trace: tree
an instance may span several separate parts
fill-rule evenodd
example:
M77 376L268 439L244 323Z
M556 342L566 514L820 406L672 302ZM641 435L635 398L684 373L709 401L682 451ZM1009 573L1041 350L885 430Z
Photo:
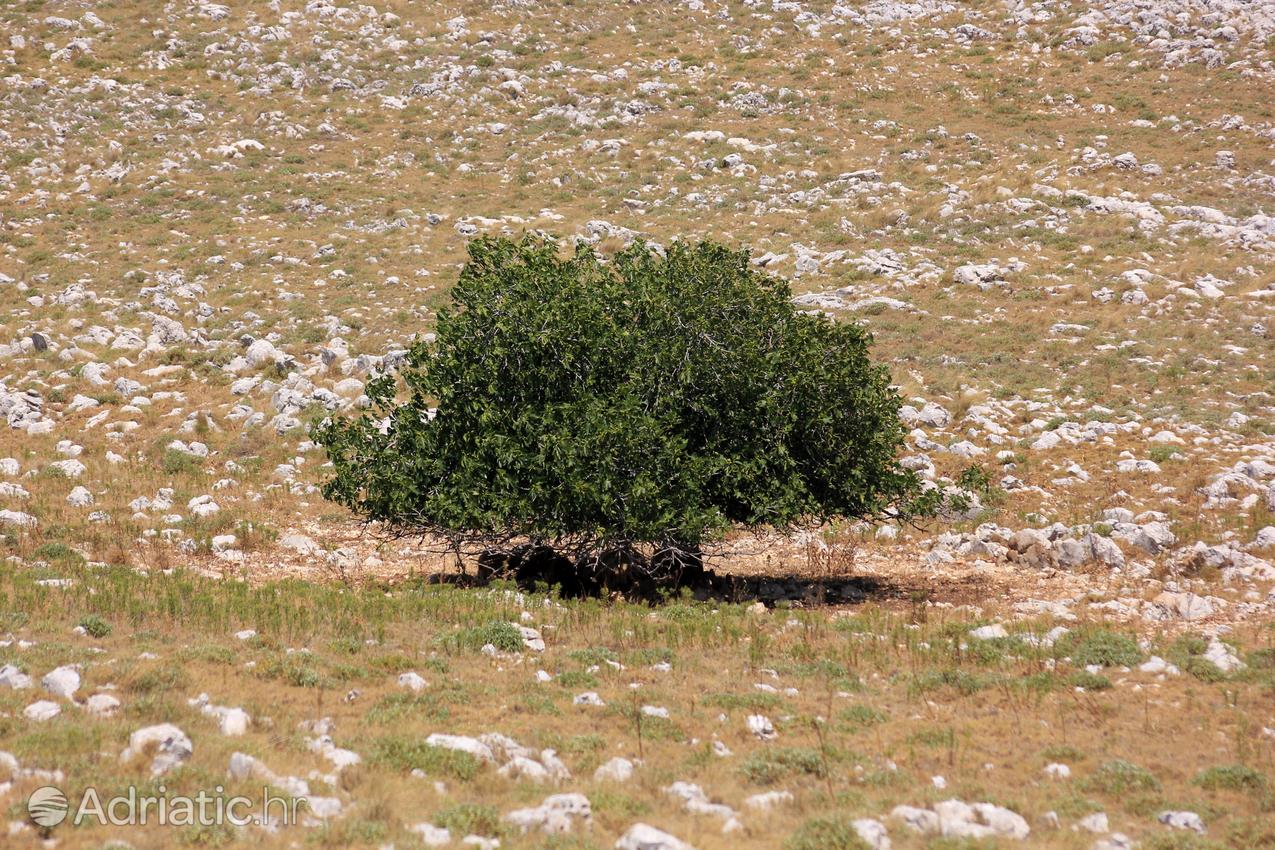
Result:
M895 462L904 434L887 370L869 360L870 337L860 326L796 311L787 282L750 267L748 252L710 243L675 243L666 251L638 242L604 262L590 247L579 246L567 257L552 239L475 239L452 295L454 306L439 313L435 336L414 344L398 377L383 375L366 386L371 408L360 417L328 420L317 433L335 468L323 495L395 530L437 535L457 546L486 546L488 568L550 568L588 588L632 581L635 575L656 581L698 566L700 548L734 526L786 528L840 517L865 518L914 509L919 480Z

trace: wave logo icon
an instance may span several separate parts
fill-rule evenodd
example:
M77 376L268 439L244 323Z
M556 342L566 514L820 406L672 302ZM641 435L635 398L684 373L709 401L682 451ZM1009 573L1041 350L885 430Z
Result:
M31 821L38 826L46 828L55 827L64 821L69 811L69 801L61 790L52 786L43 786L33 791L27 801L27 808Z

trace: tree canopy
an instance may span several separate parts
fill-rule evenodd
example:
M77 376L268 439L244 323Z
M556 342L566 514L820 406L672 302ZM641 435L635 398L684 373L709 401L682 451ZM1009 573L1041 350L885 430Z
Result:
M639 241L605 261L590 246L578 245L569 254L550 238L474 239L448 308L438 314L436 335L415 343L398 375L381 375L366 386L371 407L360 416L329 420L316 434L332 460L334 475L324 486L324 496L396 529L436 534L458 543L496 544L520 539L583 552L645 544L695 550L733 526L785 528L835 517L863 518L905 508L919 493L918 479L895 461L904 435L887 370L869 359L870 336L862 327L795 309L787 282L750 266L749 253L709 242L672 244L665 251Z

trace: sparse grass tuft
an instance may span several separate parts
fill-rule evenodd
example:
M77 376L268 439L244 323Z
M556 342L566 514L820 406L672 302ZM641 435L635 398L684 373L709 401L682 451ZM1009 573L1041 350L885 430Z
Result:
M1148 770L1126 761L1117 759L1105 762L1089 777L1083 780L1081 786L1087 790L1112 796L1119 796L1136 791L1158 791L1161 786L1159 780Z
M442 639L442 645L450 651L476 651L489 644L502 652L519 652L525 647L520 631L512 624L505 622L492 622L485 625L465 628Z
M1267 780L1264 774L1246 765L1231 764L1212 767L1198 773L1191 783L1207 790L1262 791L1267 787Z
M422 770L427 776L446 776L466 782L474 778L479 768L479 762L470 754L450 749L435 747L403 735L392 735L377 738L372 741L368 756L369 763L406 773L416 769Z
M794 747L777 747L762 750L748 757L740 764L740 771L750 782L760 785L772 785L788 777L805 775L820 778L824 777L829 769L827 755L815 749Z

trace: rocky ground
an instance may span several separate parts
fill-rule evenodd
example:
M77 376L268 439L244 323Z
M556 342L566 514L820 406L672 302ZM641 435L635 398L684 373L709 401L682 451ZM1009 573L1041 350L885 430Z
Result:
M280 630L266 611L235 611L189 635L175 621L130 645L143 621L91 599L96 582L188 569L230 586L291 587L288 577L451 599L452 588L417 587L415 576L456 571L427 542L379 539L318 495L325 460L307 433L322 417L360 407L365 381L396 366L414 336L428 332L473 235L537 229L611 249L630 241L707 237L753 246L757 265L791 279L799 305L868 324L907 401L908 465L944 487L971 462L987 469L997 489L958 518L927 528L844 528L812 539L728 540L713 568L749 579L719 606L733 617L766 605L755 641L781 640L787 610L864 606L916 621L935 611L969 629L1006 628L1016 677L1073 654L1023 661L1021 631L1104 626L1142 643L1078 702L1142 712L1161 737L1157 748L1126 728L1129 764L1161 759L1166 812L1192 802L1206 834L1160 825L1152 805L1114 827L1136 840L1266 847L1272 836L1226 830L1270 809L1259 793L1223 805L1184 796L1193 776L1226 760L1272 773L1272 690L1265 673L1275 598L1275 2L1226 0L1059 2L743 2L370 4L26 1L0 7L0 444L0 518L8 637L0 649L0 749L15 753L6 803L17 823L30 778L69 769L75 741L118 757L141 727L176 722L206 777L226 775L226 764L202 758L200 688L217 700L248 699L265 653L350 636ZM683 825L670 798L697 810L727 795L742 833L681 832L697 846L842 846L798 830L832 810L880 820L897 846L959 846L948 822L988 823L1002 815L951 807L897 748L915 729L844 745L920 775L924 795L888 783L883 795L850 802L854 776L827 764L774 790L795 794L800 814L750 816L739 777L675 770L711 714L687 707L641 794L553 846L611 846L636 823ZM411 818L367 815L366 787L335 783L324 824L277 840L412 846ZM273 678L289 732L258 724L275 710L245 711L252 741L287 739L285 761L321 771L324 751L298 741L342 732L290 732L337 710L313 704L314 682ZM1070 828L1092 812L1031 795L1018 802L1039 846L1123 845ZM1248 694L1222 757L1193 750L1175 764L1166 730L1206 720L1231 692ZM514 803L539 805L524 785L479 771L456 805L492 805L505 846L537 845L503 820ZM668 637L660 628L630 636L601 627L577 633L559 652L607 646L615 663ZM194 678L134 691L111 670L141 653L163 668L193 663ZM969 803L1014 802L1011 783L966 777ZM541 614L528 609L442 616L442 630ZM494 710L438 732L515 734ZM89 613L115 628L105 647L72 632ZM185 655L208 643L236 674L207 672ZM831 709L802 700L782 709L805 729ZM535 754L487 740L494 769ZM84 683L66 694L43 678L70 664ZM554 825L580 823L579 799L554 802ZM721 665L767 682L748 649ZM420 663L438 647L416 637L393 648ZM587 733L633 745L619 716ZM495 673L463 663L454 675L495 689ZM1149 677L1174 694L1155 710L1142 704ZM366 772L378 788L406 771L398 760ZM386 837L341 832L350 824L385 820ZM890 705L876 709L904 724L923 704ZM104 724L87 703L99 696L120 700ZM270 749L230 767L254 778ZM53 841L101 841L99 834L54 830ZM335 722L371 723L357 700ZM231 636L251 627L268 640L259 648ZM943 669L973 664L958 647ZM553 749L523 717L525 738ZM571 777L592 761L562 757ZM991 685L961 699L987 704ZM1087 771L1107 764L1094 744Z

